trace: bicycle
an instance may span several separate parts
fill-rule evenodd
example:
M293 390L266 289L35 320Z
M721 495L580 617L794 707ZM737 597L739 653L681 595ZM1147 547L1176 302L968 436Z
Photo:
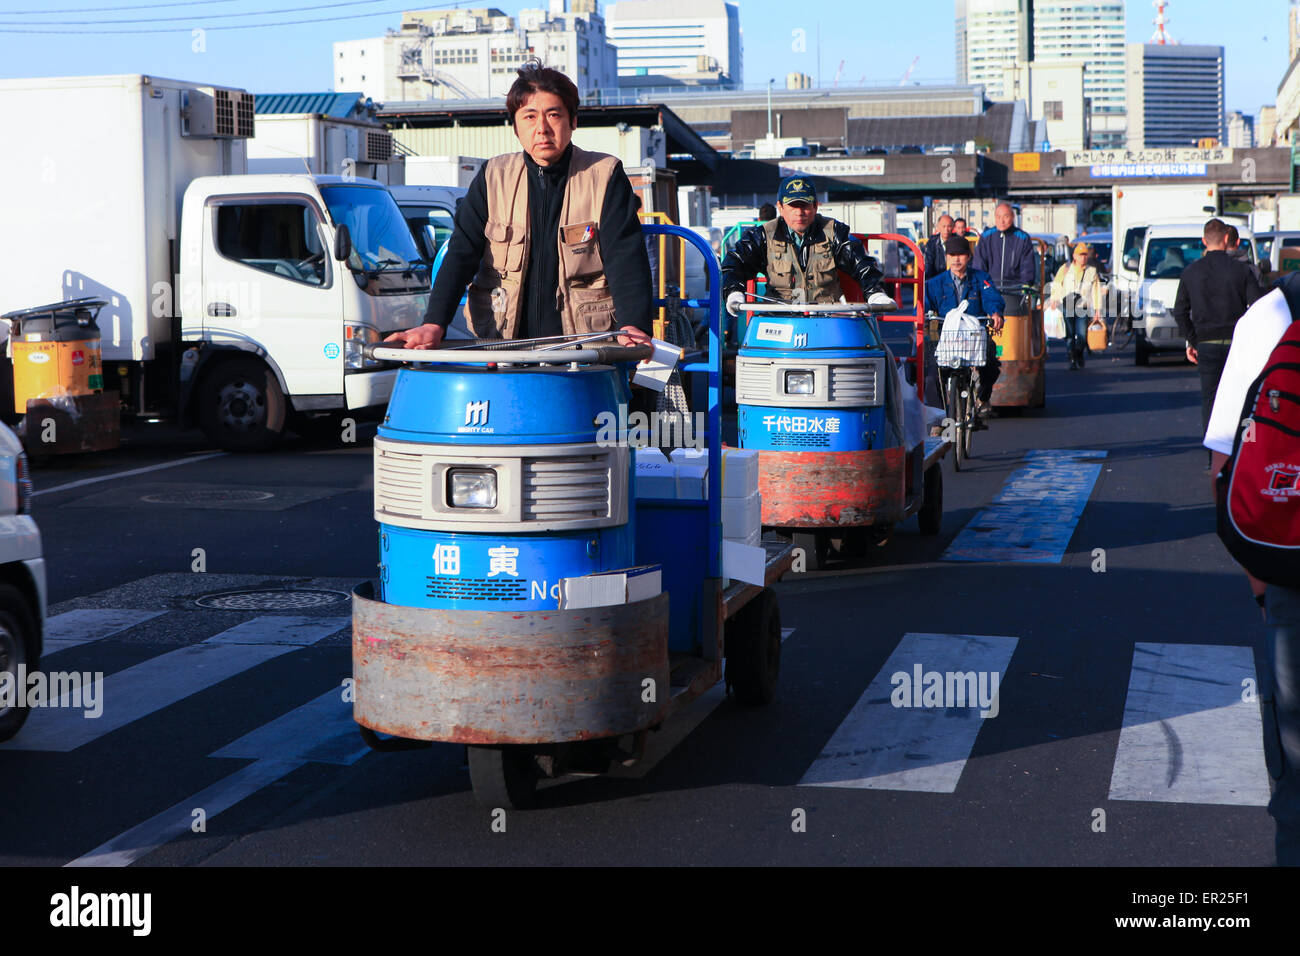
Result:
M954 445L954 469L960 471L962 459L969 460L971 456L972 433L982 427L978 417L977 400L980 384L980 371L986 364L989 338L986 319L978 317L979 329L952 329L942 332L936 346L935 361L941 377L946 416L945 427L951 424L956 434Z

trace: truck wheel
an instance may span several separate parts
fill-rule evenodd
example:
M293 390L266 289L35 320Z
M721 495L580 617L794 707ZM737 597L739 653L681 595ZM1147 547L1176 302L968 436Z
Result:
M918 520L921 533L927 535L939 534L943 512L943 493L942 472L939 461L927 468L925 475L922 506L918 513Z
M16 683L19 665L24 665L28 673L40 666L35 650L36 627L34 622L35 616L28 602L16 588L7 584L0 584L0 672L11 673L10 685L16 692L20 691ZM28 717L29 709L18 705L16 701L13 705L7 706L0 702L0 741L8 740L16 734Z
M472 787L476 801L482 806L497 809L530 809L535 803L538 774L532 759L531 748L524 745L504 745L500 746L468 746L468 761Z
M254 358L241 357L224 362L206 376L200 397L200 422L209 439L227 451L242 452L265 451L274 445L284 431L286 415L285 397L273 373L264 363Z
M1135 348L1135 366L1149 366L1151 350L1144 335L1140 332L1135 335L1134 350Z
M771 588L766 588L726 624L725 637L726 666L725 677L727 687L733 690L738 701L751 706L767 704L774 698L778 684L781 644L781 631L779 607L775 593Z

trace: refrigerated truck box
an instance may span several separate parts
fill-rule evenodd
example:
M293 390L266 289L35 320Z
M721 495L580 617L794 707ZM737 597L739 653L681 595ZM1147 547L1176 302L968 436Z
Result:
M99 296L109 300L98 316L104 360L152 360L159 345L171 341L171 294L174 262L179 261L180 211L185 188L197 177L245 173L246 142L234 135L252 129L252 94L141 75L0 80L0 125L20 133L0 155L0 168L6 183L5 228L0 230L0 260L9 264L0 287L0 314L63 299Z

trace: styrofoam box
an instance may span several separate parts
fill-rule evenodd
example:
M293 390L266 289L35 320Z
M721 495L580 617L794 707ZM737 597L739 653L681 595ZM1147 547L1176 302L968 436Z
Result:
M744 498L758 491L758 452L753 450L733 448L723 448L724 464L722 478L722 497ZM707 451L694 449L676 449L671 454L671 460L678 464L701 464L707 469Z
M636 497L648 498L673 499L677 497L677 482L674 465L667 461L658 462L651 459L643 460L638 454L636 473Z
M722 513L723 535L727 539L747 541L753 534L761 530L761 495L756 491L752 494L742 498L723 498L721 509Z
M725 538L725 540L731 540L737 543L744 544L753 547L761 546L762 531L761 527L752 530L748 537L744 538Z
M707 465L690 462L678 462L673 464L676 470L677 498L685 500L704 500L707 496Z

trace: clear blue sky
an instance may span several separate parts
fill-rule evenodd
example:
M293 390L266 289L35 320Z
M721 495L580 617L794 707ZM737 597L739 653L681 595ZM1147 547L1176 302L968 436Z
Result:
M337 0L216 0L163 4L153 0L44 0L48 9L70 12L31 14L32 0L0 0L0 77L77 74L144 73L242 87L257 92L331 90L331 44L336 41L382 35L386 27L397 27L401 11L422 6L384 0L342 3ZM954 41L952 0L740 0L747 85L760 85L798 69L831 86L843 60L840 84L896 83L919 55L912 81L952 81ZM1169 33L1183 43L1222 44L1226 49L1227 106L1250 114L1275 101L1276 88L1287 68L1287 0L1170 0ZM1153 33L1151 0L1127 0L1129 41L1143 42ZM506 0L495 5L509 13L546 3ZM805 30L806 51L794 50L793 30ZM303 20L309 22L274 27L268 23ZM243 24L260 24L253 29L220 29ZM124 29L173 32L111 33ZM200 43L190 31L206 27ZM116 23L85 26L92 19ZM463 7L493 5L480 0ZM817 35L820 27L820 72Z

